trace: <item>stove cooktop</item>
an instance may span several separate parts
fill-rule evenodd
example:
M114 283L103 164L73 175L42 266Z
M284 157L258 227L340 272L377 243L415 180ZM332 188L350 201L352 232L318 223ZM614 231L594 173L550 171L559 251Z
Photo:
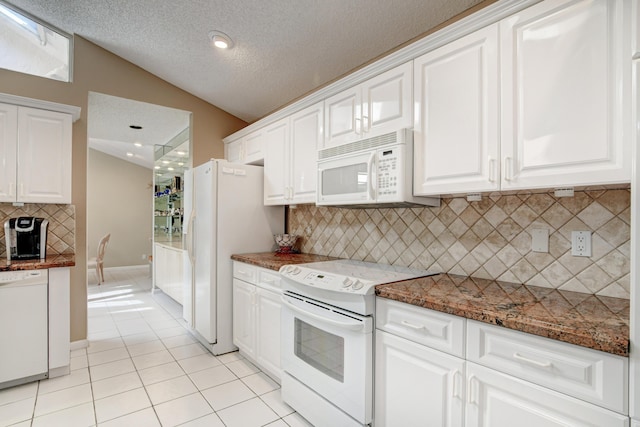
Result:
M425 270L345 259L284 266L280 269L281 275L290 280L316 289L321 289L329 291L363 295L372 294L376 285L428 276L436 273Z

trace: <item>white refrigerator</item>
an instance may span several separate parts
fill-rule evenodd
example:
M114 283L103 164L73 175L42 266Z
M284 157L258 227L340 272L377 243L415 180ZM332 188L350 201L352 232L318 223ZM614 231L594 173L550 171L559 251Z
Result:
M284 206L263 206L263 168L259 166L233 164L223 160L211 160L185 173L185 208L184 217L188 219L185 240L189 261L186 266L185 291L185 301L183 305L183 315L193 333L214 355L223 354L234 350L232 331L232 261L230 257L233 253L267 252L276 249L273 234L284 232Z

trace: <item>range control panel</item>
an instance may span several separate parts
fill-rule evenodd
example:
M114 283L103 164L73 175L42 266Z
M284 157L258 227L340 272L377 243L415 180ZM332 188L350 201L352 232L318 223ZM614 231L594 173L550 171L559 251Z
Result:
M372 286L373 282L340 275L327 273L299 266L292 265L284 266L279 270L280 274L298 283L317 288L339 292L344 292L360 294L367 294L370 287Z
M396 199L402 192L403 178L404 168L402 164L404 158L403 153L404 147L398 146L393 148L383 149L378 151L376 157L377 166L376 170L377 174L377 193L378 199L384 201L385 198Z

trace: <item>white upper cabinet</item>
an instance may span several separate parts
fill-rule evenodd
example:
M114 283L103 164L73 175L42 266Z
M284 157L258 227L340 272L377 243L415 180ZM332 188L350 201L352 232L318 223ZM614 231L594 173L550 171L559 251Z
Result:
M16 201L16 173L17 141L17 106L5 104L0 104L0 164L3 166L0 169L0 201L5 202L12 202Z
M317 148L322 141L323 133L323 103L321 102L295 113L267 127L265 131L265 162L264 201L265 205L277 205L315 202L317 182Z
M503 166L501 186L503 190L617 183L630 181L631 173L630 112L629 21L629 13L622 13L628 2L597 0L547 0L501 21L501 145Z
M321 148L326 148L342 145L363 138L376 136L412 126L412 62L408 62L372 78L361 84L330 97L325 100L324 105L326 124L324 143Z
M289 186L289 165L290 161L289 154L289 119L285 118L267 127L265 131L264 145L265 149L264 182L264 205L281 205L285 204L290 195Z
M249 164L258 165L262 165L264 160L264 153L263 149L264 141L264 129L259 129L239 139L225 144L225 159L233 163Z
M242 143L242 139L239 139L225 144L224 149L225 147L225 159L232 163L242 163L243 157L243 153L242 149L243 147Z
M0 174L0 202L57 203L64 204L71 203L72 114L4 104L0 104L0 158L5 166Z
M415 101L414 144L414 193L427 195L464 192L494 191L499 189L499 83L498 24L480 30L417 58L414 62L414 97Z

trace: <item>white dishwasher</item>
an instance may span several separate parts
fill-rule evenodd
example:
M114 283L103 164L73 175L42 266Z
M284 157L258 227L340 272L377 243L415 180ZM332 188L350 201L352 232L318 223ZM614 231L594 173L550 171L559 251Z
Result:
M48 270L9 271L0 272L0 389L48 377Z

